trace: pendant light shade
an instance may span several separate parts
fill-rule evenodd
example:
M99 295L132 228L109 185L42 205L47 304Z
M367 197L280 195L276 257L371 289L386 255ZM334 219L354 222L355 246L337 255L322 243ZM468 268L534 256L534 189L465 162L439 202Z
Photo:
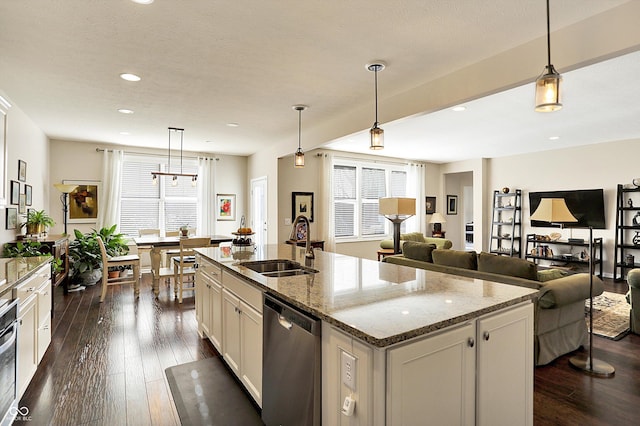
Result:
M547 52L548 62L543 72L536 81L535 94L535 111L540 112L550 112L558 110L562 108L561 97L561 92L560 88L562 77L555 69L551 63L550 44L550 28L549 5L549 0L546 1L547 23Z
M369 71L374 72L375 78L375 120L373 125L370 131L370 149L375 150L380 150L384 148L384 130L379 127L378 116L378 98L377 77L377 73L385 68L386 65L380 61L375 63L369 64L368 63L366 67Z
M301 112L309 107L302 105L295 105L291 107L298 112L298 148L294 155L294 168L303 168L305 164L304 153L301 148Z
M183 137L184 129L181 128L169 127L168 158L167 168L167 172L155 171L151 172L152 178L152 185L158 185L158 176L172 176L171 186L177 186L178 182L178 176L190 177L192 185L196 187L197 181L197 174L183 173L182 165L183 155ZM171 172L171 136L172 132L176 132L180 133L180 172Z

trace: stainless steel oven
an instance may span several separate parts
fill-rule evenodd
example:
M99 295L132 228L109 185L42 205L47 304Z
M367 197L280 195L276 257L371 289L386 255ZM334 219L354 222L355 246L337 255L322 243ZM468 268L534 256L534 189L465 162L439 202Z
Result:
M0 386L0 425L10 425L13 421L15 414L17 390L17 339L18 327L17 320L18 300L4 299L0 299L0 382L3 386Z

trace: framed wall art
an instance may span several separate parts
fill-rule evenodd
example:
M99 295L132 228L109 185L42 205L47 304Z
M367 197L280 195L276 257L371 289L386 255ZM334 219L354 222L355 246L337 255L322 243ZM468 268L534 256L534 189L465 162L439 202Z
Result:
M235 220L236 212L236 194L216 194L216 219L219 221L228 220L230 221Z
M6 228L7 230L16 229L17 227L17 217L18 213L16 208L13 208L9 207L11 208L6 208Z
M429 196L425 196L425 214L433 214L435 213L436 203L436 197Z
M457 204L458 197L455 195L447 195L447 214L450 215L457 215Z
M97 222L98 214L100 206L101 186L101 181L62 180L64 184L74 184L78 186L68 194L68 203L69 203L67 223L93 223Z
M27 164L26 162L22 160L18 160L19 164L18 165L18 180L24 182L26 182L27 178L26 179L27 171Z
M6 105L2 102L0 102L0 206L6 205L9 198L9 196L6 191L8 187L7 182L7 146L6 142L7 120L7 114L9 106Z
M32 186L30 185L25 185L24 193L25 195L25 203L27 206L31 206L32 204Z
M292 192L292 222L297 217L301 215L306 216L309 220L309 222L313 222L314 205L313 204L313 192Z
M21 214L26 214L26 198L25 194L20 194L19 197L19 202L18 213Z
M14 205L18 205L19 203L20 187L21 185L19 181L10 180L10 204Z

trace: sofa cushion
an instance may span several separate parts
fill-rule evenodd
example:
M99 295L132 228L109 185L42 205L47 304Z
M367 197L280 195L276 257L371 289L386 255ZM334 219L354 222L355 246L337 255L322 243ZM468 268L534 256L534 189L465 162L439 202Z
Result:
M461 268L466 269L477 270L477 253L473 251L465 251L445 249L437 249L432 252L433 263L441 265Z
M545 282L564 277L570 274L566 271L561 269L555 269L546 269L537 271L537 280L541 282Z
M482 251L478 257L478 270L484 272L488 272L511 276L533 280L537 280L537 265L532 262L523 259L497 255L484 252Z
M433 263L432 255L432 251L436 249L436 245L434 244L425 243L409 241L407 241L403 244L402 249L403 254L406 258Z

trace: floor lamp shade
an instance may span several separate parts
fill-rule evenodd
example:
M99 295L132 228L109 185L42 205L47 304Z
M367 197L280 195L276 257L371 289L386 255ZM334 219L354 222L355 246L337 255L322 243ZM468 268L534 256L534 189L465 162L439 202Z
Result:
M564 198L542 198L537 208L530 218L532 220L543 221L551 223L565 223L576 222L578 221L568 208Z
M416 200L413 198L381 198L379 201L379 213L384 216L393 223L394 231L394 253L396 254L400 253L400 248L399 244L400 238L400 224L409 217L415 215L416 211Z

